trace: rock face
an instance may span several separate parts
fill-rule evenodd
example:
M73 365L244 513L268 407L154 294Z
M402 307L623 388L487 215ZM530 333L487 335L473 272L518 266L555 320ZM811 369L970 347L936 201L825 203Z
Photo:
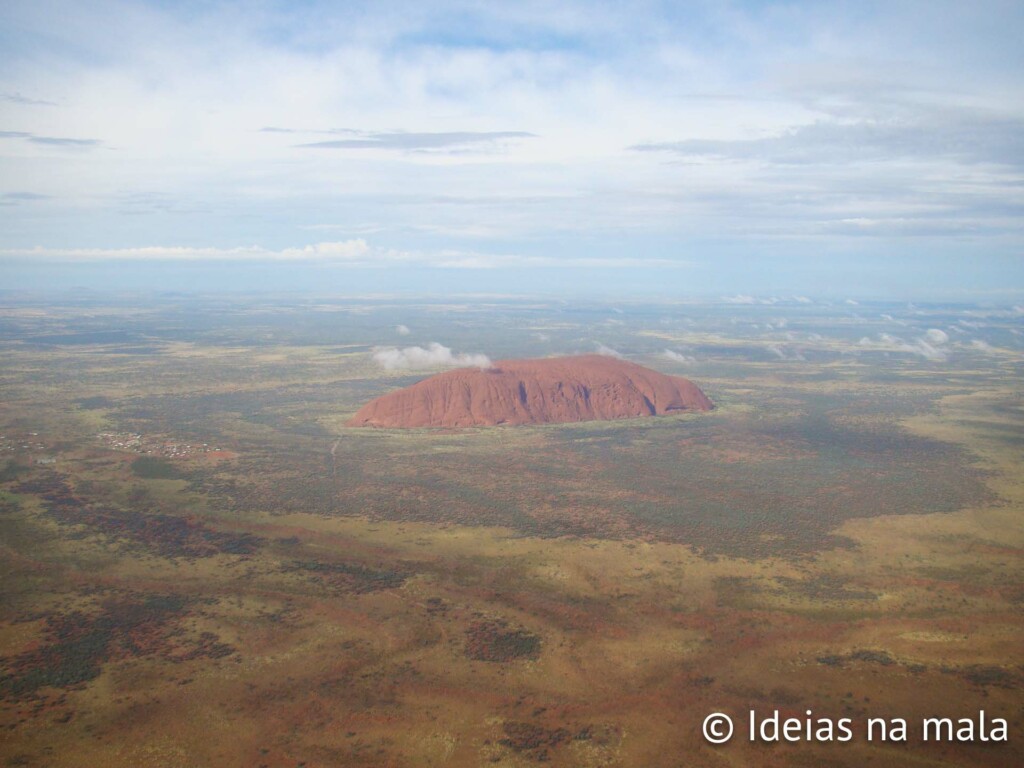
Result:
M430 427L461 427L574 422L642 417L689 411L707 411L714 405L697 386L685 378L671 376L619 359L596 355L553 358L499 361L490 369L464 368L435 375L406 388L389 393L366 404L347 422L348 426L365 426L395 428Z

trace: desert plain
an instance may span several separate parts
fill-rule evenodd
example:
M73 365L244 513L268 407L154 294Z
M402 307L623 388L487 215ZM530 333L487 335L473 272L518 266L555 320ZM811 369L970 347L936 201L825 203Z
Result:
M1018 766L1024 761L1024 462L1024 314L1012 307L808 302L576 302L483 299L462 301L164 295L148 299L71 294L63 301L11 294L0 314L0 760L7 766L956 766ZM432 344L502 360L602 352L696 382L715 404L714 411L623 420L453 429L376 429L345 426L364 403L439 371L382 365L379 352ZM750 741L743 728L750 714L851 720L850 741ZM922 739L923 717L978 720L980 712L1006 721L1007 740ZM715 746L701 734L705 717L718 711L736 718L737 735ZM906 741L867 739L867 718L907 721Z

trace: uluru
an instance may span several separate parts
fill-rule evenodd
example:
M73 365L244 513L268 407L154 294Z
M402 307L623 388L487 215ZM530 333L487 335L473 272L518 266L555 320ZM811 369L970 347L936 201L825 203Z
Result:
M700 388L686 378L667 375L621 359L598 355L584 355L535 359L498 361L488 368L461 368L432 376L405 388L384 395L366 404L347 422L348 426L394 428L436 427L466 427L576 422L632 418L710 410L714 406Z

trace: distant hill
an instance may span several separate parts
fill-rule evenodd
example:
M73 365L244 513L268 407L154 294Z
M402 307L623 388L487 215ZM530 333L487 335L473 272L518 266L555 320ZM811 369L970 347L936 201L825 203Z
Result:
M691 411L707 411L714 407L709 398L688 379L667 375L624 360L600 355L587 355L538 359L498 361L491 369L464 368L435 375L406 388L389 393L366 404L347 422L348 426L399 428L428 427L461 427L575 422L643 417Z

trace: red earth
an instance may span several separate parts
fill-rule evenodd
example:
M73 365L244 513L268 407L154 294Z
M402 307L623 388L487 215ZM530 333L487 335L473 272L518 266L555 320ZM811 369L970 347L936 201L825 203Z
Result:
M348 426L398 428L429 427L463 427L574 422L644 417L682 412L707 411L714 407L712 402L694 383L684 378L667 375L621 359L598 355L536 359L499 361L489 368L464 368L435 375L408 387L389 393L366 404L347 422Z

